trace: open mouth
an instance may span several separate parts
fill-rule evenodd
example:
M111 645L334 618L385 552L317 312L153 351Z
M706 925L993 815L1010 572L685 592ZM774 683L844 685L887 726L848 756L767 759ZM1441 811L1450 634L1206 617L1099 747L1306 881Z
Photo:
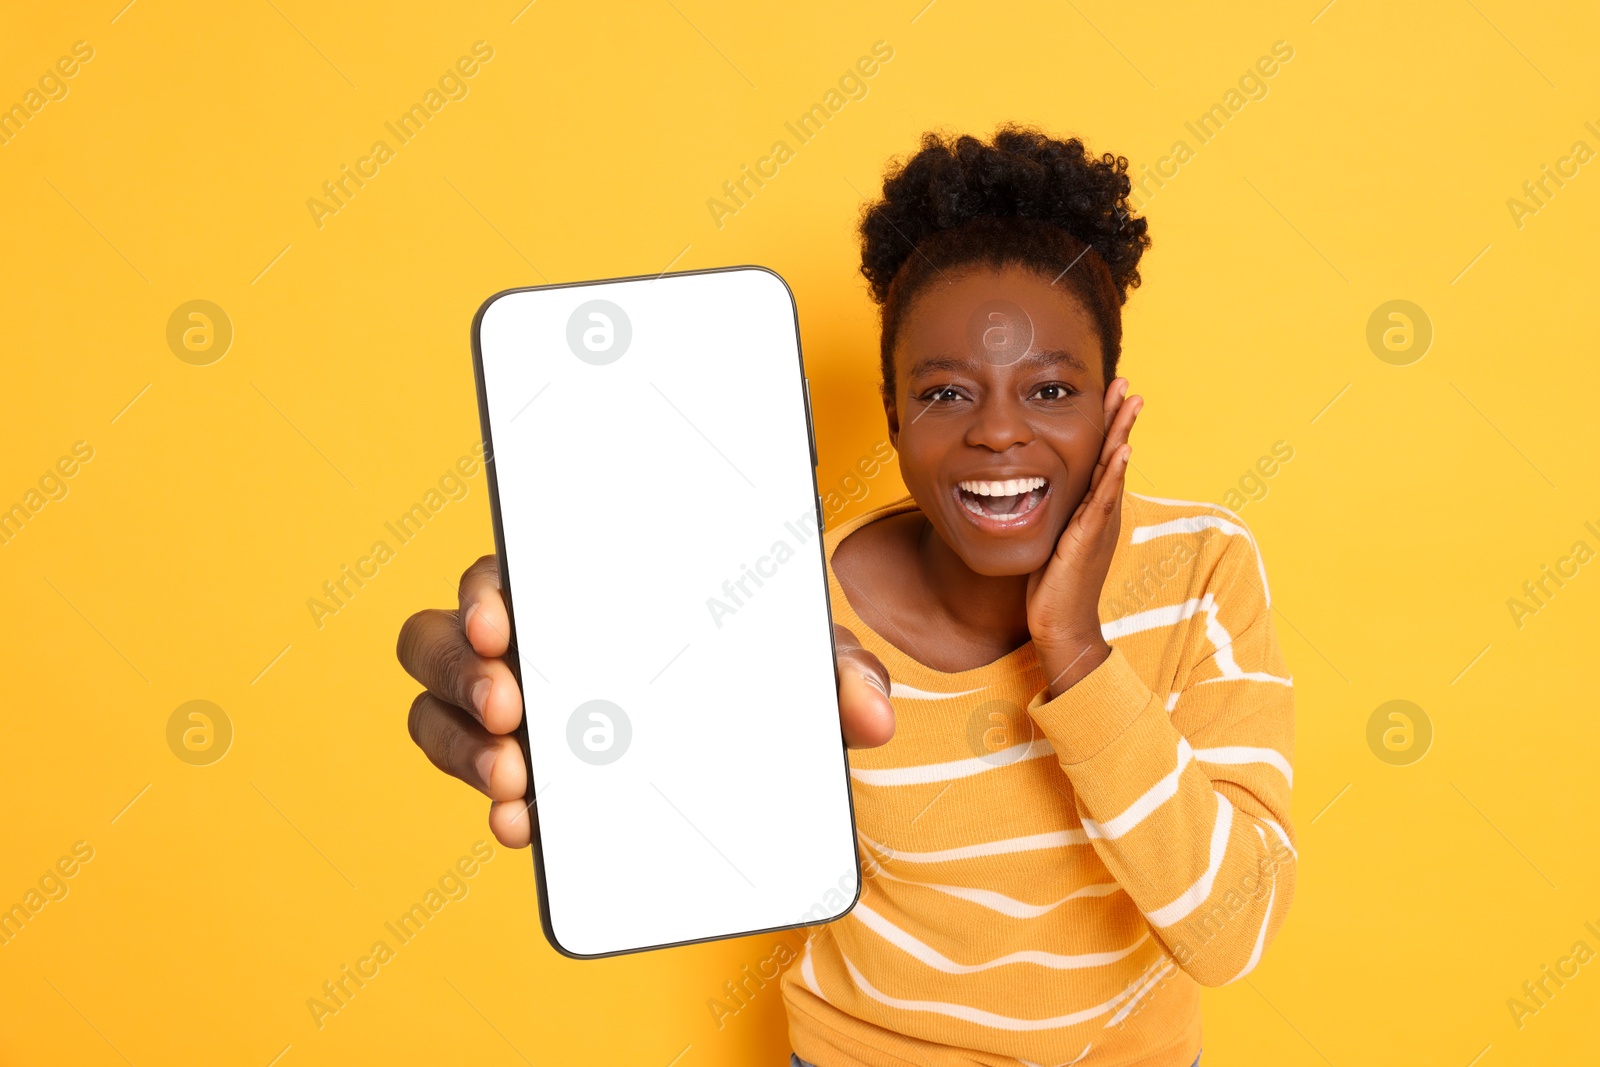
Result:
M1042 502L1050 490L1047 480L1041 477L1028 477L1000 481L968 480L957 483L958 496L963 506L973 515L993 521L1004 522L1017 521L1033 512Z

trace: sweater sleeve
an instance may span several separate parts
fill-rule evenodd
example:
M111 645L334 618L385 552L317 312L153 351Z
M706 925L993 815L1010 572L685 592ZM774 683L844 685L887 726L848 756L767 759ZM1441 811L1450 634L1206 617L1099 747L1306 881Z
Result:
M1293 729L1292 687L1280 651L1253 539L1232 536L1202 590L1182 604L1102 625L1113 652L1098 668L1052 701L1041 692L1029 706L1072 785L1084 832L1114 878L1130 896L1176 963L1202 985L1223 985L1251 972L1284 919L1293 896L1297 855L1289 815ZM1164 700L1133 669L1121 646L1128 641L1177 641L1182 649L1173 693Z

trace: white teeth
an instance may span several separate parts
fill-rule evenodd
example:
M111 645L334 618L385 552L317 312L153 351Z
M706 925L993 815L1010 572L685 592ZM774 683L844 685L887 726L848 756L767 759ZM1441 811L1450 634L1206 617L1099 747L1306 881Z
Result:
M976 495L987 496L1012 496L1033 491L1044 487L1047 483L1046 479L1039 477L1033 477L1001 481L962 481L957 484L959 488Z

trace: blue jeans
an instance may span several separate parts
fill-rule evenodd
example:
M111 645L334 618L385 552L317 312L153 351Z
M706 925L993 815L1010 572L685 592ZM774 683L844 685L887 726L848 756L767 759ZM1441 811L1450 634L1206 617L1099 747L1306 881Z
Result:
M816 1065L800 1059L797 1055L791 1053L790 1067L818 1067ZM1192 1067L1199 1067L1200 1063L1200 1058L1198 1055Z

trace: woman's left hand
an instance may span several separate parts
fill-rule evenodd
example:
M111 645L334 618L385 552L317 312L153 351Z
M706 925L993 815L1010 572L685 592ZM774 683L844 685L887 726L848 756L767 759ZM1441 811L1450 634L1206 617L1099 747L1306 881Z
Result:
M1054 699L1106 660L1111 650L1100 631L1099 602L1120 531L1120 509L1132 447L1127 438L1143 404L1142 397L1127 395L1128 380L1117 377L1106 390L1104 411L1105 441L1086 494L1067 525L1047 563L1030 576L1027 597L1028 626L1049 683L1047 699Z

